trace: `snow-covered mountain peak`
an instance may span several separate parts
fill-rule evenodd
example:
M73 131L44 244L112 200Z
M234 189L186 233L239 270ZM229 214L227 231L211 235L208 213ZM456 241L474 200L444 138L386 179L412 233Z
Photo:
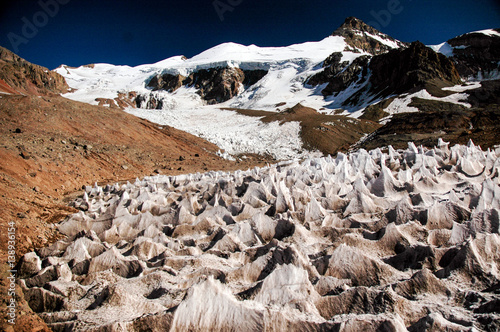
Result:
M361 20L355 17L349 17L347 18L346 18L343 24L332 33L332 35L341 35L341 32L348 30L354 31L355 30L362 32L368 32L374 34L379 34L380 32L371 26L365 23Z
M266 85L260 95L270 95L272 100L264 100L257 105L274 111L274 105L290 98L292 86L297 86L294 82L305 81L329 55L335 52L344 52L343 61L350 61L362 54L345 51L348 46L342 36L329 36L319 41L307 42L281 47L261 47L254 45L243 45L235 43L224 43L213 47L191 58L176 56L155 63L133 67L98 64L91 67L85 66L74 68L66 66L59 67L55 71L64 76L70 86L77 91L66 94L68 98L95 104L97 98L116 99L119 93L127 93L133 91L139 94L150 94L152 88L147 86L152 78L158 75L169 75L173 77L186 77L204 70L208 71L220 68L238 68L244 71L265 71L272 74L266 82L270 85ZM281 80L279 86L284 87L286 91L271 93L277 80ZM291 101L291 107L311 93L307 91L297 100ZM243 105L241 99L237 101L238 107L245 107L250 105ZM185 95L182 88L177 94ZM178 105L183 102L179 101L172 104ZM197 106L203 106L201 101ZM189 107L195 106L190 102ZM289 80L283 81L287 76ZM169 97L176 99L175 95ZM256 100L252 100L252 106ZM195 82L191 80L191 85ZM314 104L313 106L323 106ZM303 85L300 90L304 89Z
M319 41L302 43L281 47L261 47L254 45L244 45L231 42L220 44L181 62L172 63L166 60L158 64L165 65L165 69L177 71L184 74L201 69L211 68L219 66L237 67L244 70L261 69L269 69L272 64L279 63L284 61L303 60L307 62L317 63L322 61L334 51L340 51L344 49L346 45L342 37L338 37L331 36Z
M379 54L405 45L367 25L360 20L351 17L330 36L318 41L306 42L280 47L262 47L255 45L243 45L231 42L220 44L189 58L182 56L174 56L153 64L147 64L134 67L103 64L73 68L65 66L59 67L55 71L64 76L74 91L66 95L68 98L95 104L104 98L112 101L119 97L120 93L127 94L133 92L144 97L140 100L147 101L144 105L164 105L179 105L186 101L187 90L198 93L202 98L189 98L189 107L203 106L204 101L210 103L224 101L226 107L252 108L256 107L275 112L275 105L286 102L286 108L310 98L309 106L319 108L329 105L316 90L306 87L304 83L321 68L324 61L334 53L340 53L342 63L350 63L360 56ZM226 83L233 86L230 93L223 92L223 96L218 95L215 99L198 88L193 91L192 87L200 86L199 78L204 82L201 86L214 85L205 81L222 75L223 68L235 68L244 72L233 71L225 72L235 81ZM151 90L158 91L155 102L147 103ZM153 78L166 84L159 86L149 84ZM136 102L138 107L142 107L141 102ZM248 89L254 84L254 89ZM181 95L180 101L177 95Z
M384 53L391 49L406 47L407 44L393 38L368 25L361 20L354 17L348 17L341 26L332 33L332 36L341 36L349 46L348 50L352 50L360 52L366 52L374 55Z

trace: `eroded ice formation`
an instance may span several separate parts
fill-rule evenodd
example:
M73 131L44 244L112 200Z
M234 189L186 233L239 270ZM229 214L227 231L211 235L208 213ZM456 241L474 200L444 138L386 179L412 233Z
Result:
M21 284L29 304L54 330L151 331L232 330L236 331L325 330L353 331L364 330L494 330L499 328L500 252L499 222L500 204L499 151L483 151L474 145L450 147L442 141L433 150L411 145L405 150L362 150L352 153L230 173L214 172L173 177L161 176L148 177L133 183L88 187L84 195L73 203L80 211L59 224L59 229L67 238L39 251L25 255L20 264Z

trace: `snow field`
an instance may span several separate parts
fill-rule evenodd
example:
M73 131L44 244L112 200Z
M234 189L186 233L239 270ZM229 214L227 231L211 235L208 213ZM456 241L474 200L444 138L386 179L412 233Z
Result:
M219 172L147 177L133 183L89 187L73 204L80 211L59 224L58 228L67 238L37 252L25 255L20 265L21 283L29 302L49 325L57 329L71 328L75 331L106 329L134 330L161 325L164 330L220 329L249 331L262 330L313 330L336 329L343 331L392 326L392 330L403 331L424 321L444 328L473 326L480 331L484 329L475 310L483 304L498 301L498 295L485 289L499 282L500 246L499 228L500 200L500 151L483 151L473 144L451 147L441 140L436 148L428 149L410 144L406 150L362 150L348 154L281 163L267 167L229 173ZM468 293L484 300L463 306L460 301ZM500 318L493 312L485 312L494 320Z

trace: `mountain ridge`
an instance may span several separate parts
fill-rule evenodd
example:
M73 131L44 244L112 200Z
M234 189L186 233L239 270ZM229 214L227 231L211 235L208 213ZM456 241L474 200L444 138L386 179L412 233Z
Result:
M46 68L38 65L33 64L23 59L7 49L0 46L0 78L4 85L8 85L3 92L11 93L24 94L52 95L67 92L69 88L64 78L56 72L50 71ZM0 85L0 91L2 91L2 85Z
M359 19L352 17L348 17L341 26L334 31L331 35L334 36L340 36L345 38L346 42L350 47L345 50L360 50L376 55L386 52L393 48L387 45L386 43L390 43L394 46L401 47L405 47L409 44L397 40L387 35L368 25Z
M481 86L469 81L471 77L497 78L499 55L496 50L497 36L496 29L470 33L439 45L426 46L419 42L404 43L384 34L354 17L348 17L343 24L323 40L281 47L262 47L225 43L211 48L191 58L173 57L154 64L131 67L100 64L76 68L63 67L56 69L76 91L63 96L93 104L104 103L110 107L123 108L136 115L163 123L174 123L178 128L206 138L233 153L269 153L269 145L273 156L302 157L306 148L299 146L292 153L286 143L272 144L272 140L255 149L246 141L223 129L233 121L221 119L226 125L206 129L206 120L197 120L196 112L213 114L212 119L221 118L220 109L262 110L268 112L284 112L299 104L327 115L339 115L373 121L385 126L394 114L417 112L419 103L412 103L413 97L470 107L465 100ZM253 147L258 146L258 134L249 129ZM278 128L277 136L289 135L289 129ZM147 109L155 109L160 113L151 113ZM335 153L331 149L322 153ZM350 145L357 141L351 138ZM256 125L255 119L248 119ZM365 131L363 135L372 134ZM295 127L295 135L299 136Z

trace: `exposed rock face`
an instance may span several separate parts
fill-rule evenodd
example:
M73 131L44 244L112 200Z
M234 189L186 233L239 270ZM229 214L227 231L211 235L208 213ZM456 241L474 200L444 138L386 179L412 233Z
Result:
M314 75L308 79L307 84L314 86L320 85L325 83L332 79L338 74L346 67L349 65L349 61L341 61L343 56L342 52L335 52L330 55L323 63L324 70Z
M322 91L322 94L325 96L331 95L342 91L348 88L352 84L361 84L366 81L367 76L368 64L370 60L370 56L362 56L357 58L342 71L338 74L328 78L324 81L329 83Z
M127 184L87 187L84 195L73 203L80 211L59 224L58 228L67 238L24 258L19 268L24 274L20 283L32 308L55 330L91 331L114 330L139 331L183 331L206 330L271 331L285 330L330 331L417 331L426 330L487 331L498 322L500 243L499 229L500 197L498 150L485 152L472 144L452 147L440 140L434 149L418 148L411 142L406 150L374 150L288 163L232 173L214 172L173 177L155 176Z
M417 98L413 98L409 106L417 108L420 112L394 114L386 124L369 135L360 146L366 149L390 145L400 148L405 146L408 142L412 141L425 146L432 146L438 137L460 144L466 144L470 138L485 148L492 148L498 144L498 133L500 129L500 107L497 99L500 92L500 81L483 81L482 88L470 91L468 101L473 107L469 108L452 103Z
M393 50L381 55L375 57L370 61L369 68L372 74L369 81L372 85L371 91L385 95L399 94L423 88L429 83L438 81L441 86L450 86L459 84L462 82L460 77L452 62L445 56L435 52L418 41L412 43L407 49L399 50Z
M310 78L308 83L312 85L328 83L321 93L326 96L341 92L354 85L358 85L358 90L345 100L344 105L356 105L361 95L368 94L379 97L383 97L395 94L400 94L417 91L426 87L429 91L438 90L443 87L461 84L461 79L453 63L445 56L435 52L418 41L410 44L408 48L393 49L385 53L371 57L367 56L358 57L349 65L340 64L341 56L333 54L328 61L333 63L323 71ZM363 86L366 82L370 84Z
M138 94L134 100L136 108L157 109L162 109L163 107L163 99L155 94L154 93L150 93L149 95Z
M210 69L203 69L189 75L183 83L187 86L193 86L198 90L197 93L210 104L220 103L230 99L236 95L237 95L240 90L240 86L244 80L245 75L241 69L237 68L212 68Z
M500 35L489 35L482 33L469 33L451 39L447 42L453 47L453 55L451 58L455 65L460 75L465 78L489 78L492 76L498 76L500 68ZM500 33L500 29L495 29L495 31Z
M367 55L357 58L351 63L347 61L341 61L343 56L342 52L335 52L326 59L323 64L324 70L308 79L307 84L315 86L326 83L330 84L321 92L326 96L346 89L348 86L361 79L361 83L366 79L367 71L367 66L371 56ZM404 48L409 45L396 40L389 36L382 33L358 19L354 17L349 17L345 21L339 28L332 33L333 36L342 36L348 45L345 51L358 52L366 52L372 55L377 55L385 53L395 48ZM386 41L387 44L382 43L381 39Z
M167 73L154 76L147 85L155 91L162 90L169 92L174 92L182 86L192 86L196 88L199 95L210 104L220 103L229 100L238 94L241 90L254 84L268 73L264 70L243 70L233 67L216 67L218 68L201 69L192 73L186 77L178 74L174 75ZM161 100L154 100L147 101L147 108L161 108ZM136 101L136 105L141 105L146 97L142 96L140 100Z
M166 73L161 75L156 75L148 82L147 86L152 88L154 92L155 91L160 90L164 90L168 92L174 92L183 85L183 82L186 78L180 74L176 75Z
M35 65L23 59L5 48L0 47L0 80L11 88L19 93L26 94L45 95L63 93L67 92L69 88L64 78L60 75L41 66Z
M366 24L362 21L354 17L348 17L342 25L331 34L334 36L340 36L344 37L346 42L349 45L345 51L352 51L356 52L363 51L375 55L385 53L393 48L381 42L380 39L386 40L387 43L391 43L398 47L404 47L408 45L380 32L374 28Z

